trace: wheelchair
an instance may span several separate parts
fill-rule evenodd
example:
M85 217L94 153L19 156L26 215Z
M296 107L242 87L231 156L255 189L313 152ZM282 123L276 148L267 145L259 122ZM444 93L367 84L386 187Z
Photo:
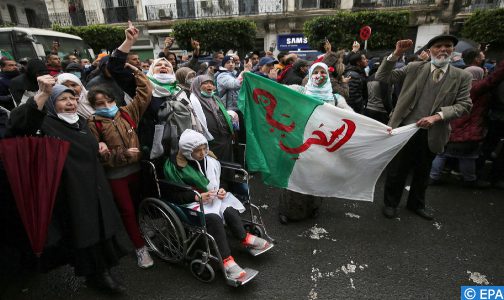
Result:
M204 209L200 194L189 186L182 185L158 178L155 165L149 161L142 161L142 178L150 178L150 182L142 182L143 186L150 190L150 194L144 194L138 210L138 217L140 229L151 250L161 259L171 263L188 263L191 273L199 280L206 283L213 281L215 277L215 272L211 262L222 270L227 284L234 287L245 285L257 275L258 271L248 268L244 268L247 275L237 280L227 277L222 258L214 238L207 232L204 214ZM242 221L246 231L267 240L271 246L263 251L256 252L250 251L252 255L256 256L270 250L274 245L274 240L269 236L263 223L259 208L252 203L249 191L246 188L246 195L236 195L242 202L247 209L242 215L247 215ZM201 211L196 211L170 201L170 193L191 191L199 197ZM221 162L223 173L225 169L230 170L232 175L231 182L248 184L250 174L238 164Z

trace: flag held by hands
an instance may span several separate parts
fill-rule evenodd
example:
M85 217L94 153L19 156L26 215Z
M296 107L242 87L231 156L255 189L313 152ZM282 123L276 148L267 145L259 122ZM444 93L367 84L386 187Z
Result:
M244 77L239 97L239 107L245 117L245 127L247 131L247 148L246 157L248 168L252 171L262 172L263 181L267 184L305 194L326 197L334 197L357 200L372 201L376 182L386 166L408 140L418 129L414 124L392 130L384 124L359 114L341 109L254 74L247 72Z

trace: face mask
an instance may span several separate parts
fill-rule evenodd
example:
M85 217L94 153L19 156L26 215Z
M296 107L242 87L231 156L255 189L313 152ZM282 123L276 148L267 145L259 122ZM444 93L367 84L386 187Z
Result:
M186 82L187 85L191 86L194 80L194 78L190 78L192 79L187 79Z
M69 124L75 124L79 119L77 113L57 113L58 118L64 121Z
M174 74L162 73L158 73L160 74L154 74L154 78L160 82L163 83L171 83L175 82L176 79Z
M450 63L451 59L449 58L443 58L439 59L431 58L431 64L439 68L441 68L445 66L449 63Z
M145 74L148 74L149 70L143 70L144 75Z
M91 66L91 64L86 64L85 63L84 68L90 68Z
M115 116L118 111L118 107L115 105L109 108L100 108L96 109L95 114L103 117L112 118Z
M212 97L215 93L214 91L210 93L204 92L206 91L201 90L201 94L205 97Z
M324 74L315 74L314 76L313 74L311 78L313 83L316 86L321 86L326 82L327 78L328 77Z
M18 76L20 74L19 70L14 70L12 71L2 71L3 74L7 75L7 77L12 78Z
M81 72L72 72L71 74L75 75L77 78L81 79Z

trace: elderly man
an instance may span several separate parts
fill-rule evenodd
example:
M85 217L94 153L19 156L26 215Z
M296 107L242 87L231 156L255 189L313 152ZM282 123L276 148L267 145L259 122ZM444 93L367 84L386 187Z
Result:
M454 35L440 35L431 39L427 44L430 54L431 61L413 62L400 69L393 69L396 61L414 44L411 40L402 40L397 42L395 52L385 59L376 74L376 79L388 83L404 82L395 108L388 124L393 128L414 123L421 128L408 142L390 163L385 185L384 206L383 212L386 217L393 218L398 217L398 207L409 172L414 171L406 207L421 217L430 220L434 217L425 208L425 197L432 161L436 153L442 153L448 140L450 133L449 121L468 113L472 106L469 94L471 86L471 74L449 65L450 57L458 40Z

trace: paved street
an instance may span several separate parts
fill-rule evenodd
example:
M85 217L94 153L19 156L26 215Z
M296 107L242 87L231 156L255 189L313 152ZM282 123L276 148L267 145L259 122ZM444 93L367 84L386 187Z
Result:
M155 267L149 270L139 270L132 254L123 258L120 266L113 270L126 285L129 293L123 299L369 299L460 299L460 286L481 284L504 285L504 192L493 189L483 191L467 189L454 185L429 187L427 194L428 203L437 218L433 221L426 221L401 208L399 219L387 220L381 214L383 182L378 182L375 203L330 199L324 200L320 217L284 226L277 222L277 198L280 192L254 181L252 190L255 201L262 209L267 228L278 243L274 249L263 256L253 258L239 248L238 243L234 243L233 254L240 265L257 269L261 274L245 287L233 288L226 286L220 271L212 284L204 284L194 279L185 265L173 265L157 260ZM85 288L82 279L73 278L71 267L64 267L49 273L11 282L0 294L0 299L106 299L111 298ZM131 247L124 235L120 238Z

